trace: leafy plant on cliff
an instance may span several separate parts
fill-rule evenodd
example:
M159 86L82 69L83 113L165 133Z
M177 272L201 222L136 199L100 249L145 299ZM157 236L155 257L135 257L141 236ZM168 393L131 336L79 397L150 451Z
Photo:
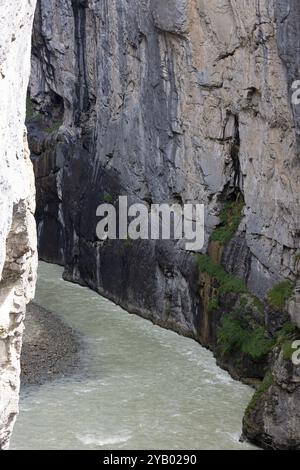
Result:
M221 325L217 331L217 336L218 344L221 348L221 351L223 355L232 353L236 351L240 351L245 340L247 336L247 332L243 329L237 321L233 319L226 315L222 321Z
M290 322L286 322L282 328L277 335L276 345L282 347L283 355L285 360L290 360L292 355L295 351L292 347L292 343L295 338L299 335L299 330L295 325ZM245 422L248 419L250 414L255 411L259 402L272 386L276 383L273 375L270 369L266 375L261 385L254 395L247 408L245 415Z
M292 338L297 334L298 330L297 326L289 321L285 323L279 332L277 336L279 342L288 338Z
M230 274L228 274L222 266L218 264L213 262L211 258L207 255L200 254L198 257L198 263L200 271L208 274L211 278L215 280L220 284L219 290L219 294L234 293L240 294L249 292L243 280L240 279Z
M271 352L275 344L275 340L267 337L266 331L264 327L259 327L252 332L251 332L242 347L242 351L247 354L254 359L259 359L264 357Z
M277 310L284 310L286 303L292 295L293 293L294 285L291 281L287 280L275 285L269 292L267 298L268 302L272 308L276 309Z
M218 298L214 298L209 302L208 307L208 312L210 313L215 311L219 309L220 307Z
M240 322L239 320L230 315L223 318L221 325L218 329L217 334L217 338L222 354L228 354L236 352L241 352L248 355L253 359L261 359L270 353L275 344L275 340L268 338L264 327L259 326L253 330L246 329Z
M241 222L243 209L245 204L243 198L240 196L236 201L232 201L226 202L223 209L220 214L220 224L211 235L211 241L215 241L219 242L224 245L230 241L233 237L237 230Z

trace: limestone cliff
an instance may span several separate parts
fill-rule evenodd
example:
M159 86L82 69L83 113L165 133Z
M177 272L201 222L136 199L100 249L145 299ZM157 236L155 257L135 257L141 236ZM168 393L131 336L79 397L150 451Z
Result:
M243 310L237 321L247 324L240 328L255 328L271 342L288 319L287 306L278 309L266 302L266 293L284 279L295 285L299 274L300 209L299 198L300 169L299 158L299 107L291 105L292 83L299 78L300 7L296 0L129 0L39 0L33 36L32 73L30 84L31 110L28 124L30 143L37 181L38 200L37 215L40 254L43 259L65 264L65 278L90 286L130 310L146 317L159 324L195 338L218 353L217 332L223 317L232 311ZM200 274L195 254L184 252L180 243L119 241L102 243L96 240L96 207L105 200L116 201L119 195L128 195L133 202L203 202L206 206L206 249L212 262L225 266L226 273L202 267ZM236 358L220 357L220 363L238 377L262 378L270 361L266 354L261 363L245 354L241 366ZM244 200L235 235L215 234L224 221L224 206ZM290 433L279 445L275 427L269 425L267 443L262 431L256 440L266 446L291 447ZM226 276L234 276L245 282L247 290L264 302L258 309L257 300L240 298L245 289ZM289 307L293 321L299 322L299 297L296 291ZM228 281L218 302L213 297L222 279ZM300 422L293 420L291 435L296 436ZM284 392L281 396L280 414L288 397Z
M28 150L25 125L25 111L26 93L30 71L30 48L31 32L35 0L0 0L0 122L0 319L0 449L7 449L10 436L18 411L20 364L20 356L25 306L33 298L36 273L36 239L34 213L35 201L34 178Z

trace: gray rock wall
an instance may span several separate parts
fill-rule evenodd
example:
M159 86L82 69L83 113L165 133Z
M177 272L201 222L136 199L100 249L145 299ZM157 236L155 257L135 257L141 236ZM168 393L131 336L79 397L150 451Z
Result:
M35 203L34 177L27 144L26 131L24 124L26 95L30 70L30 52L31 32L35 0L0 0L0 7L0 129L0 325L0 450L8 447L10 435L18 412L20 366L20 354L22 339L23 323L26 305L33 297L36 274L36 239L34 215Z
M243 228L251 255L251 263L247 273L248 285L262 297L267 288L282 277L296 278L297 272L295 255L299 247L299 164L290 95L290 83L297 78L297 68L292 61L292 45L297 46L297 30L284 19L287 2L242 2L216 1L124 2L60 2L40 0L35 30L31 95L40 104L62 100L64 118L61 130L58 155L37 159L38 175L43 178L56 170L66 176L65 145L74 144L77 151L70 151L71 165L78 165L89 183L87 188L73 188L70 192L81 192L90 218L94 217L94 198L99 202L99 182L105 173L117 181L115 189L120 193L132 194L135 199L151 201L201 201L207 205L207 236L217 223L220 198L238 187L244 195L246 204ZM59 198L49 208L41 207L41 245L46 234L45 223L55 226L58 240L62 243L63 224L68 225L63 214L58 214ZM239 132L238 175L233 153L233 141L235 132ZM92 228L93 220L87 234L81 233L80 239L93 237ZM73 262L71 252L67 248L68 264ZM291 12L293 22L297 21L297 15ZM77 237L82 228L74 227ZM290 8L298 8L294 2Z
M165 0L131 0L127 2L116 0L39 0L34 29L30 91L36 112L29 124L29 135L37 182L38 199L37 216L40 254L43 259L64 264L66 278L89 286L130 310L146 317L159 324L195 338L207 346L215 347L218 316L207 318L205 299L199 295L201 285L195 256L182 250L182 244L120 241L103 243L96 240L96 207L105 200L117 201L118 195L128 195L131 201L183 203L200 201L206 205L206 248L211 233L219 223L219 215L223 202L241 193L246 203L238 233L223 253L222 261L227 270L244 279L252 292L262 299L274 284L285 278L295 281L299 275L300 208L299 199L300 166L299 161L298 107L291 105L291 84L298 79L299 31L299 7L297 1L263 0ZM300 317L297 291L291 307L293 320ZM280 323L281 318L271 318L266 310L266 325ZM222 313L233 305L230 298L224 301Z

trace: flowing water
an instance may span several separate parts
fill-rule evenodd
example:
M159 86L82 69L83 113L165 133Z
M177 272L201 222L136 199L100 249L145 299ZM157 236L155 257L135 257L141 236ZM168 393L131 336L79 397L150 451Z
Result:
M36 300L38 304L56 313L83 336L81 371L70 378L59 379L45 385L28 388L21 393L20 413L11 443L11 449L173 449L250 449L251 445L239 443L243 412L253 392L250 388L232 380L228 374L217 367L213 355L193 341L155 326L143 319L129 314L111 302L89 290L61 280L62 268L40 262Z

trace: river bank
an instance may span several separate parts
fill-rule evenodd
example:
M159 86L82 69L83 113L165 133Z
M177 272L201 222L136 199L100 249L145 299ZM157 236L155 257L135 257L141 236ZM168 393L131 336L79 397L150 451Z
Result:
M80 340L80 335L71 327L65 323L54 313L34 303L30 303L27 309L21 359L21 386L35 385L41 385L56 378L66 377L79 370L80 364L79 352L81 347Z

